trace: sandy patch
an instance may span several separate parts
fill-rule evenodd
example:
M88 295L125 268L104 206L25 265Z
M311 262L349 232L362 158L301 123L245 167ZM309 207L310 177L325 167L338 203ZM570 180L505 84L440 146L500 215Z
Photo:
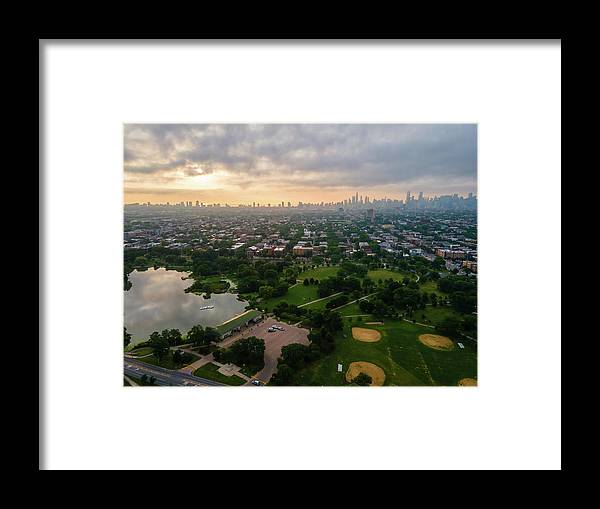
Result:
M352 334L354 339L365 342L376 342L381 339L381 335L379 331L373 329L369 329L357 327L352 327Z
M364 373L368 375L372 378L371 386L382 386L385 380L385 373L382 368L372 363L361 361L357 362L352 362L346 374L346 380L350 382L361 373Z
M454 343L450 338L443 336L431 334L423 334L419 336L419 340L424 344L429 347L433 349L446 351L454 349Z
M477 380L472 378L462 378L458 383L459 386L477 386Z
M379 321L376 321L372 322L365 322L365 324L370 325L382 325L385 323L380 321Z

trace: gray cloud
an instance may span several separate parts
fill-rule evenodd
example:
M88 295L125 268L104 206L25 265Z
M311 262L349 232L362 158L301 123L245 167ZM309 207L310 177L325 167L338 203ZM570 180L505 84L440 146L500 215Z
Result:
M424 190L437 193L454 192L456 188L476 190L477 129L475 124L195 124L126 124L125 129L124 160L126 175L162 181L211 173L217 170L231 176L231 184L248 184L258 178L263 183L276 183L281 186L348 187L393 185L404 186L421 183Z

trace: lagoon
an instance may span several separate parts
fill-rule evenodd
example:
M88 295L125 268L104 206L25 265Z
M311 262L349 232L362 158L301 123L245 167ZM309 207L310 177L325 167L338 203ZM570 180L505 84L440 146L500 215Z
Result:
M184 334L193 326L197 324L214 327L243 312L248 302L238 299L237 295L232 293L214 294L208 299L192 293L185 293L185 289L192 284L193 280L186 280L190 273L161 268L155 269L151 268L144 271L135 270L128 275L133 287L124 292L124 325L132 336L132 343L138 343L147 339L152 332L176 327ZM200 308L208 305L215 308L202 311Z

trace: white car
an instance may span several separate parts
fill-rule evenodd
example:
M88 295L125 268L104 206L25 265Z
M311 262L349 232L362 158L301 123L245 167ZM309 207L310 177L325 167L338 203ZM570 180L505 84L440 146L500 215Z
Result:
M259 386L261 385L261 382L258 380L252 380L252 385Z

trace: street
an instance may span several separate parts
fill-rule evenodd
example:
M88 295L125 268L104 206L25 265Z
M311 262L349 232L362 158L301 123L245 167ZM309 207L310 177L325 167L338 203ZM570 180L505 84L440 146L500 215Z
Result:
M124 361L124 374L138 379L145 374L150 378L152 375L155 379L155 385L160 386L228 386L224 384L195 376L191 374L178 371L173 371L160 367L143 363L127 357Z

